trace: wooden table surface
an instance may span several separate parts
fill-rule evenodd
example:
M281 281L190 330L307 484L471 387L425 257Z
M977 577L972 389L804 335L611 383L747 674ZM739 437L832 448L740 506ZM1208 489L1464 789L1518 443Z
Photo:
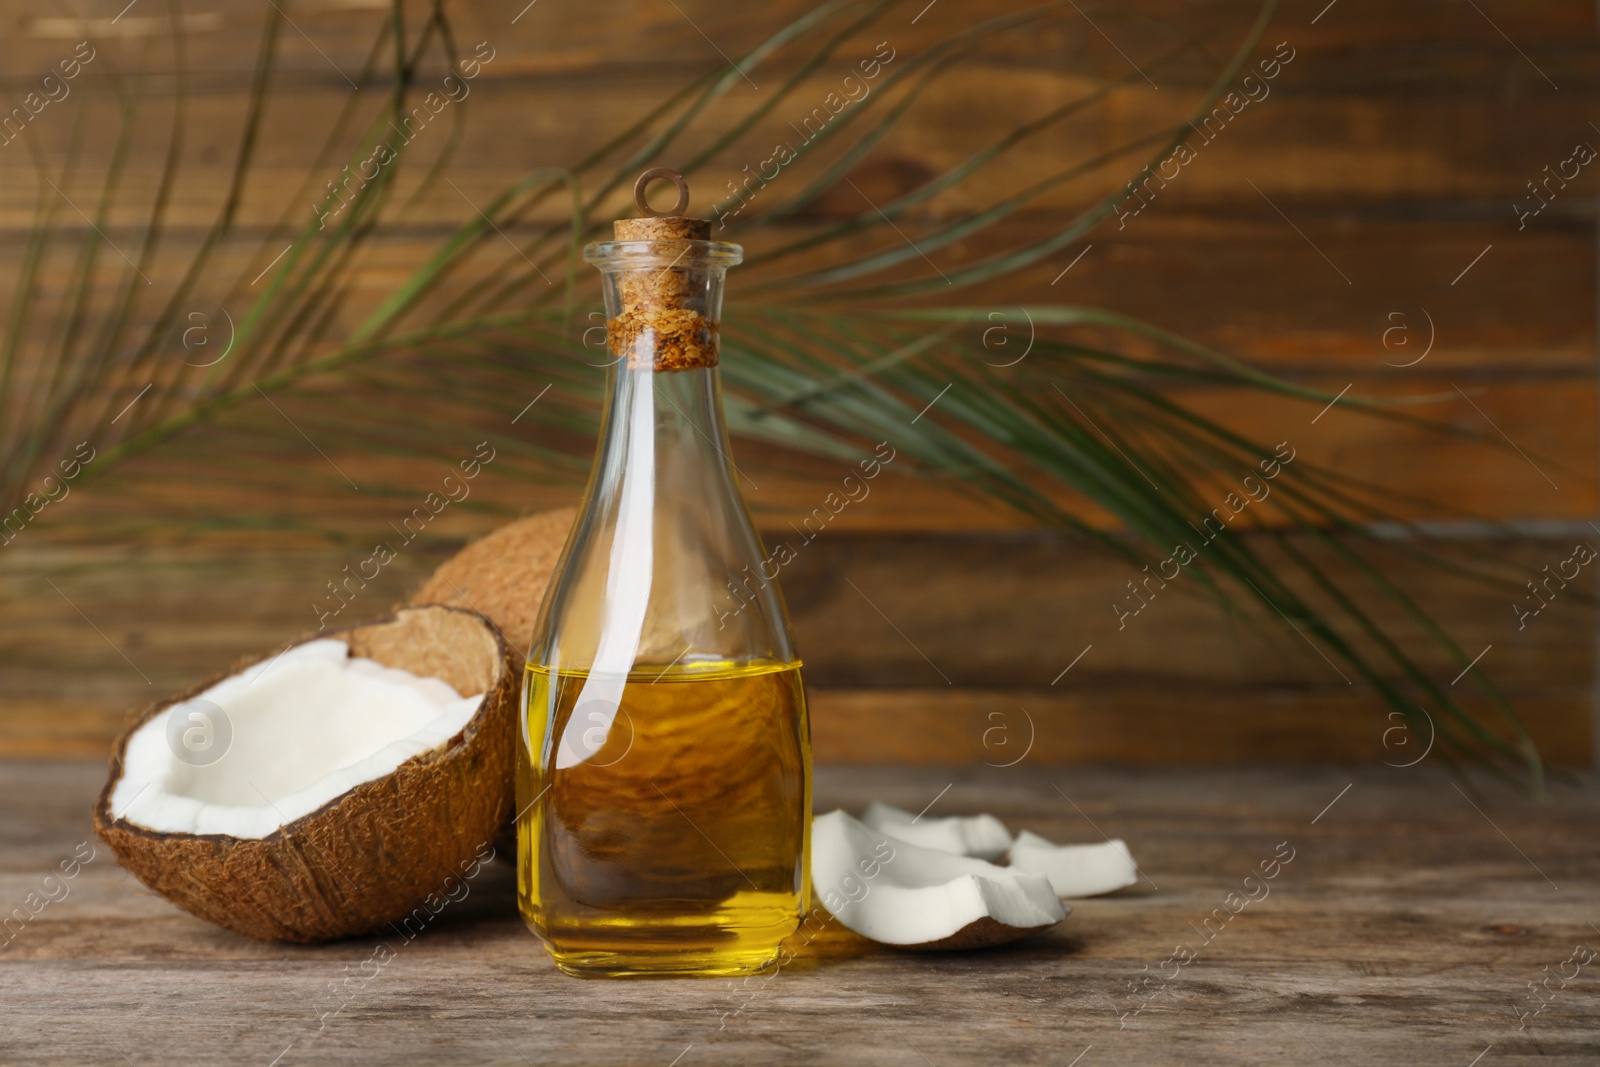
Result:
M1600 960L1583 967L1584 945L1600 948L1600 789L1592 778L1540 805L1496 789L1472 799L1427 764L1412 769L1172 770L822 768L817 775L818 810L858 809L873 798L943 814L984 810L1063 842L1124 836L1148 878L1114 897L1078 902L1067 921L1031 943L977 954L919 955L887 952L833 936L770 979L595 982L561 976L516 918L510 869L494 864L423 934L376 957L377 937L311 948L259 944L199 922L142 889L103 849L26 925L13 922L0 957L0 1063L186 1064L582 1063L691 1067L705 1063L982 1064L1413 1064L1417 1065L1600 1064ZM88 813L104 767L86 762L0 762L0 905L16 909L89 834ZM1269 883L1243 882L1264 860L1293 854ZM1143 1009L1128 987L1145 978Z

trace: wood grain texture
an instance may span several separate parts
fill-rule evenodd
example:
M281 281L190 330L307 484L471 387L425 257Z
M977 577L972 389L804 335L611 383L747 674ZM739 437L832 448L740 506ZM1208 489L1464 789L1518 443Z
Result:
M1420 757L1429 741L1429 726L1406 727L1373 697L1287 686L1236 687L1185 681L1177 686L1135 683L1061 691L1041 688L818 689L811 702L815 756L836 763L976 764L1003 767L1023 758L1065 765L1186 766L1386 764L1401 766ZM1518 697L1512 702L1548 762L1568 766L1591 766L1594 749L1591 696L1586 692Z
M1433 770L1154 772L1053 769L1025 764L1009 769L819 768L816 810L860 810L871 799L942 813L985 811L1059 841L1124 837L1146 876L1134 889L1073 904L1073 915L1046 935L1005 950L929 955L892 952L829 932L774 978L725 981L589 982L560 975L516 916L510 868L492 865L463 900L376 968L377 938L309 948L261 944L204 924L145 892L101 850L29 923L12 925L0 968L7 994L0 1061L22 1063L362 1064L418 1059L491 1064L957 1064L1152 1064L1398 1063L1591 1065L1600 1049L1600 985L1591 964L1564 986L1553 980L1547 1008L1520 1028L1516 1010L1531 1011L1528 988L1561 967L1576 945L1600 943L1592 912L1600 871L1590 832L1600 812L1600 788L1591 778L1542 805L1498 793L1471 800ZM0 809L14 816L0 830L0 903L14 909L88 836L87 811L104 771L97 763L0 763ZM1223 924L1211 917L1224 901L1262 861L1289 854L1266 892ZM1134 1015L1128 985L1153 974L1146 1007ZM1197 952L1192 963L1162 966L1182 943Z
M1038 758L1057 763L1403 762L1410 758L1383 702L1365 685L1350 685L1313 645L1268 617L1227 622L1213 603L1175 582L1121 627L1112 605L1133 608L1126 587L1137 568L1070 540L1042 534L852 536L829 530L801 549L780 575L806 669L819 757L848 762L1006 763L1033 741ZM104 754L128 710L190 685L243 655L274 649L317 629L316 605L332 603L324 587L353 557L348 550L273 551L193 545L108 555L91 547L32 554L0 579L0 593L20 608L0 621L0 755ZM1554 762L1582 766L1592 761L1594 649L1582 590L1571 587L1519 629L1512 593L1419 566L1398 544L1388 544L1373 557L1472 655L1511 701ZM376 617L421 585L430 569L456 548L465 521L445 514L440 525L386 568L330 625ZM1535 577L1584 536L1576 529L1570 536L1500 540L1480 536L1436 546L1449 560L1492 560L1515 584ZM1339 581L1411 648L1419 663L1442 685L1457 677L1463 665L1432 649L1427 635L1355 577L1335 569ZM793 533L781 528L765 533L769 545ZM1458 694L1476 707L1482 696Z
M1251 106L1135 218L1107 221L1083 239L1094 247L1063 277L1079 247L962 297L1003 307L1010 343L1021 343L1024 305L1085 302L1127 312L1328 392L1443 396L1417 411L1487 438L1488 445L1232 389L1173 389L1175 397L1249 437L1291 441L1303 456L1379 485L1398 514L1546 520L1579 535L1598 507L1594 204L1600 169L1590 167L1522 230L1511 207L1532 180L1594 133L1600 78L1593 10L1571 1L1394 4L1381 0L1286 0L1264 39L1297 49L1265 100ZM1020 532L1025 520L993 503L892 470L783 576L814 684L820 749L835 759L984 760L989 714L1027 707L1041 716L1039 743L1053 760L1371 759L1388 720L1367 694L1351 691L1293 634L1232 636L1204 604L1172 595L1120 632L1109 609L1129 575L1100 556ZM412 501L358 492L270 406L257 401L190 432L187 449L140 458L53 508L0 556L0 753L101 753L126 709L203 677L238 655L275 647L315 624L314 601L435 484L437 472L409 457L328 448L340 471L418 488ZM449 186L440 183L364 256L341 332L384 297L478 205L535 167L569 164L683 83L739 55L812 6L805 0L732 8L700 1L534 6L454 2L459 42L496 48L466 103ZM905 193L1015 126L1108 79L1127 77L1099 109L1041 135L899 221L912 241L1068 164L1185 114L1258 8L1248 0L1137 0L1074 11L1037 30L998 37L948 76L849 177L876 204ZM0 292L14 274L43 187L24 148L59 162L81 117L88 152L63 187L86 210L115 125L112 71L140 87L138 126L107 232L120 245L142 219L166 149L175 85L167 11L98 0L78 7L90 24L24 5L0 11L0 112L88 32L101 50L67 100L51 104L0 157ZM336 171L314 158L386 13L376 0L295 0L279 42L282 71L238 212L245 240L226 250L203 298L241 311L249 281L282 246L271 229L284 211L303 222L302 180L319 185ZM1437 581L1392 558L1469 653L1493 644L1486 664L1558 759L1585 764L1592 749L1593 612L1565 598L1526 633L1514 629L1509 599ZM183 0L189 108L171 232L150 272L166 287L222 204L266 8L252 0ZM887 37L905 62L996 13L1025 7L947 0L893 6L722 158L691 177L701 199L765 155L857 56ZM517 514L572 502L576 492L505 460L351 611L371 619L402 598L449 549ZM1070 212L1123 182L1140 162L1131 157L1087 175L980 234L930 253L942 270L1059 230ZM760 482L748 503L778 537L839 485L837 464L777 455L740 441L737 460ZM489 405L430 395L415 415L431 446L501 434L545 382L518 379ZM344 404L396 404L382 382L320 379L275 401L313 441L325 441ZM800 67L799 50L784 50L686 131L679 164ZM742 234L753 256L862 211L860 196L841 185L773 234ZM265 509L287 526L316 519L343 540L335 547L287 531L215 530L232 515ZM131 547L131 531L156 512L208 531L187 544ZM1556 546L1541 534L1481 543L1533 577ZM408 147L402 199L445 146L437 126ZM1158 91L1133 74L1188 33L1206 49L1150 71ZM787 196L828 159L798 162L765 197ZM730 275L729 308L770 273L753 264ZM880 245L846 243L795 262L817 268ZM1092 502L1058 491L1060 503L1103 527L1115 520ZM984 360L983 323L957 336L963 351ZM50 525L71 508L79 543L54 540ZM56 288L73 268L65 253L44 266ZM1029 356L1043 383L1071 371ZM1054 688L1050 681L1089 644L1095 648ZM460 278L464 287L496 267L477 261ZM1440 657L1426 665L1442 681L1457 669ZM445 73L432 58L418 69L422 83ZM87 236L83 220L63 209L61 225ZM214 455L246 457L219 477ZM628 210L622 189L597 214Z
M1421 5L1398 12L1377 0L1344 0L1322 18L1285 4L1266 37L1296 50L1266 99L1250 106L1135 218L1105 222L1084 238L1095 246L1061 285L1052 285L1076 251L965 295L975 303L1085 302L1113 306L1329 391L1446 395L1426 413L1492 437L1493 450L1339 412L1312 425L1317 405L1261 402L1254 392L1189 393L1184 398L1249 437L1289 435L1312 457L1390 489L1397 511L1428 514L1408 497L1430 495L1495 516L1582 517L1595 511L1594 172L1586 171L1524 230L1511 209L1528 182L1585 136L1600 88L1593 31L1570 3L1520 4L1512 15ZM750 48L808 5L788 2L754 12L627 3L602 20L535 5L517 20L482 0L452 6L460 42L489 41L496 54L448 119L463 119L449 186L438 182L362 258L351 304L334 331L350 330L471 211L534 167L568 164L720 57ZM1105 35L1070 8L1039 30L996 37L915 107L850 178L875 203L900 195L991 143L997 133L1160 54L1189 33L1217 55L1244 30L1255 5L1143 0L1110 13ZM104 44L69 98L44 110L26 132L47 160L64 154L77 117L106 133L116 117L106 77L141 75L144 101L109 231L118 240L142 220L164 156L174 54L162 16L105 6L87 26L18 11L0 40L1 92L24 93L82 29ZM302 180L322 185L316 154L384 17L372 3L294 3L280 40L281 98L269 111L238 215L247 239L223 256L215 277L253 277L281 247L267 231L295 203ZM240 0L208 0L187 6L188 107L174 224L151 273L166 284L224 200L265 12ZM1186 115L1217 63L1194 53L1156 70L1161 92L1134 78L1085 115L1032 139L899 222L912 241L1062 167ZM283 439L263 460L301 475L305 492L280 503L286 515L337 515L354 537L388 517L358 497L264 403L191 433L230 453ZM1020 517L945 488L913 481L840 519L843 529L1017 528ZM799 111L833 86L850 57L887 36L905 63L993 12L948 0L914 22L897 8L850 40L786 102ZM1054 230L1071 211L1117 187L1141 162L1130 156L933 255L942 270ZM168 504L224 513L249 486L218 485L159 455L133 464L94 522L147 508L174 485L195 487ZM775 522L802 516L832 485L827 463L787 462L751 504ZM40 185L19 144L0 154L0 230L20 235L33 219ZM693 180L704 198L791 134L784 106ZM863 209L859 196L841 185L775 233L749 235L751 257ZM762 97L742 85L686 131L682 152L707 143ZM471 434L504 429L500 412L442 409L428 413ZM427 131L405 151L413 183L446 147L445 131ZM1459 387L1522 449L1551 470L1552 489L1455 389ZM821 156L797 162L768 197L786 195L826 163ZM341 399L354 404L393 403L380 388L341 381ZM769 88L797 69L803 54L788 48L771 57ZM332 451L355 479L393 459ZM866 247L848 243L794 262L828 267ZM93 166L64 179L74 202L93 195ZM764 274L753 266L733 272L729 306ZM14 268L25 242L0 241L0 281ZM1414 369L1394 369L1421 350L1424 315L1436 349ZM548 501L507 494L493 503L511 514ZM282 405L317 438L317 420L290 396ZM1112 518L1065 492L1061 503L1103 524ZM197 294L242 313L245 292ZM986 322L960 338L977 359ZM627 213L626 189L595 214ZM420 84L444 75L432 57L419 68ZM64 282L70 256L45 271Z

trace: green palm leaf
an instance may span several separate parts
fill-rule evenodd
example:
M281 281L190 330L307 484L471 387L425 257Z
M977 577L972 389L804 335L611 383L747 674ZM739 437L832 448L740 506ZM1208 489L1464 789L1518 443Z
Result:
M284 19L277 5L267 16L229 188L217 217L155 311L140 273L155 270L185 127L182 77L175 94L164 170L128 266L106 255L98 231L73 231L47 181L68 182L81 165L74 153L52 179L40 168L41 197L0 342L0 499L12 509L63 443L91 437L104 445L86 477L102 478L122 461L157 449L175 457L213 449L196 438L262 395L292 394L304 433L339 451L407 462L450 457L458 413L498 410L531 382L561 385L526 412L525 433L489 431L519 479L577 482L586 468L603 394L602 373L583 339L599 290L577 265L581 243L604 230L603 208L640 168L681 153L686 174L724 162L833 55L900 5L893 0L831 0L769 37L730 68L707 72L574 163L537 169L471 209L398 286L366 305L354 283L381 252L373 244L405 216L395 192L404 166L393 123L412 104L424 60L454 63L458 55L443 2L409 32L396 6L377 32L352 94L279 221L263 238L240 235L236 219L272 96ZM1007 367L972 358L969 332L996 308L949 305L952 290L1009 278L1076 242L1109 215L1130 161L1163 159L1183 138L1183 124L1149 129L970 212L928 221L928 204L1003 162L1028 139L1103 104L1127 78L1116 78L1002 132L986 148L890 200L808 230L797 224L984 42L1074 15L1073 4L1049 4L988 20L893 68L878 87L810 141L796 192L760 211L739 213L732 229L751 245L748 272L724 324L726 407L734 435L800 454L843 458L886 436L919 476L942 480L1102 546L1133 578L1201 531L1218 486L1234 484L1274 451L1201 416L1175 399L1172 384L1225 385L1320 404L1333 398L1108 309L1070 306L1027 307L1039 335L1027 360ZM1495 709L1488 719L1439 683L1376 619L1374 601L1405 614L1450 662L1466 667L1464 651L1365 555L1368 523L1391 518L1369 488L1302 461L1283 471L1253 537L1208 537L1185 574L1226 613L1296 631L1349 681L1359 680L1412 724L1437 723L1440 751L1459 763L1542 783L1540 757L1511 708L1474 668ZM244 266L229 281L227 303L242 307L228 360L204 367L176 365L164 351L193 296L228 257ZM1025 207L1093 181L1096 191L1054 232L927 275L928 256L995 227ZM761 102L691 146L699 128L746 75L792 52L802 58ZM33 316L45 261L64 248L77 257L72 282L43 343ZM124 111L121 137L102 171L96 218L104 224L119 195L125 145L140 105L135 90L115 83ZM1206 114L1247 64L1277 5L1268 0L1194 113ZM346 199L316 186L341 161L355 165L386 144L397 158ZM249 478L269 500L286 473L252 458L215 457L208 467L219 480ZM460 103L446 141L406 203L446 180L468 103ZM1364 413L1457 433L1376 398L1345 398ZM1419 556L1494 584L1509 580L1491 561L1462 566L1415 549ZM291 524L266 510L206 520L243 526ZM1115 518L1115 531L1062 503L1076 494ZM1199 42L1185 41L1149 61L1152 69L1193 56ZM393 405L341 403L343 390L394 397ZM363 492L404 497L406 489L364 478ZM1334 566L1365 583L1359 597L1333 580ZM536 213L564 200L568 206L557 223ZM183 70L183 37L174 32L174 65Z

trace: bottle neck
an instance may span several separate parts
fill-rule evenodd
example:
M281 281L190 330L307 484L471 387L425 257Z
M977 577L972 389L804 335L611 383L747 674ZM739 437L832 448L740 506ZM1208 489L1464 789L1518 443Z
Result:
M596 473L600 486L620 492L626 484L642 494L647 486L650 500L663 496L689 502L724 483L736 492L722 407L719 369L715 366L673 371L656 371L648 363L630 368L620 360L609 374L609 401L604 418Z
M601 269L606 301L608 346L614 361L606 372L608 392L596 462L557 580L546 599L528 659L549 669L588 671L584 699L602 699L642 668L708 670L731 664L790 663L795 659L772 561L764 551L742 497L726 433L718 367L721 288L725 268L739 261L738 247L703 241L636 241L590 246L585 256Z
M724 489L736 499L722 408L719 373L721 296L727 263L737 261L736 250L702 241L619 242L591 249L591 258L602 267L607 318L607 342L614 359L608 375L609 399L597 473L614 490L625 481L642 494L647 483L652 487L648 496L690 501Z

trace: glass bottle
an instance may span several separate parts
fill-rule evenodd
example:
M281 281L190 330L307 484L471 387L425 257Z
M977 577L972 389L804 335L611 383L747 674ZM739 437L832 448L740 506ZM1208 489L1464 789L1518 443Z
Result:
M518 761L519 908L563 971L583 976L744 974L768 965L807 907L811 813L810 735L800 668L775 574L739 493L723 419L718 367L718 330L724 272L743 258L740 246L709 241L709 222L681 217L688 195L681 176L665 172L680 188L679 205L670 217L652 217L642 196L652 170L635 187L642 218L615 222L615 241L588 245L584 257L602 271L611 365L597 457L572 531L543 604L528 658L523 742Z

